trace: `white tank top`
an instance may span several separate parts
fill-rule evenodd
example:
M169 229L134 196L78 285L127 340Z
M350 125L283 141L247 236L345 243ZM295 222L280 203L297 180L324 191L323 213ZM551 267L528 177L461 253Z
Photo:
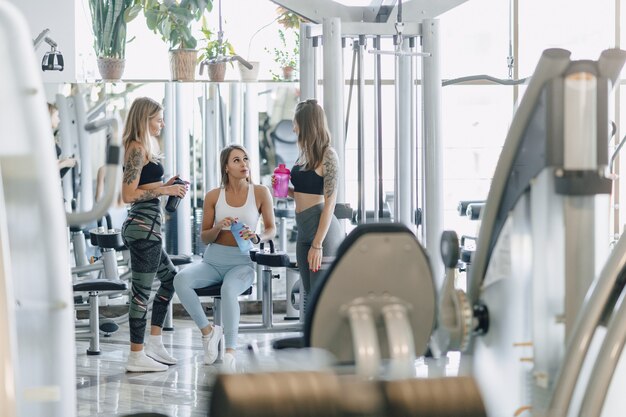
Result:
M254 191L254 185L249 184L248 194L245 204L239 207L233 207L227 204L225 194L224 188L221 189L215 208L215 222L219 222L226 217L238 218L238 222L246 224L252 231L256 230L259 218L259 213L257 207ZM221 230L230 230L230 227L225 227Z

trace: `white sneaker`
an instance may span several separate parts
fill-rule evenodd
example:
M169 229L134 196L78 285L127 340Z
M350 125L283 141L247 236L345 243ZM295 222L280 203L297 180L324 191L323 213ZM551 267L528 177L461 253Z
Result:
M214 325L211 333L207 336L202 336L202 341L204 349L204 364L210 365L214 363L219 353L219 343L223 334L223 330L221 326Z
M174 365L177 363L177 359L173 357L169 354L165 348L162 343L160 344L152 342L148 342L145 347L145 353L148 357L153 359L158 362L168 365Z
M126 368L127 372L156 372L168 370L168 366L160 363L152 359L145 354L143 350L138 352L130 352L127 363Z
M224 373L236 373L236 361L235 356L233 353L227 352L224 355L223 362L221 367L221 371Z

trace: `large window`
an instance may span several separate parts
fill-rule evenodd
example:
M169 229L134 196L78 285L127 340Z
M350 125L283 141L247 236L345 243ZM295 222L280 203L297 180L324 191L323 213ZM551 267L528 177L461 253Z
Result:
M469 0L439 17L442 77L446 79L485 74L500 78L510 77L509 58L515 56L519 77L531 76L542 50L555 47L571 50L574 59L597 59L601 51L621 43L626 44L626 29L618 24L626 21L626 5L617 10L621 0L600 0L593 2L581 0ZM457 215L456 208L460 200L486 198L496 164L514 112L516 98L523 94L524 87L501 86L478 81L465 85L444 86L442 94L442 137L444 148L444 227L470 234L474 226ZM269 1L239 0L235 2L223 1L223 31L239 54L249 59L261 61L261 80L270 79L270 69L277 70L270 54L265 48L271 49L278 41L278 24L272 21L277 17L275 4ZM126 75L127 79L167 79L169 75L167 47L156 35L149 32L141 16L129 25L130 38L138 37L128 45ZM383 179L383 192L393 193L395 181L395 136L394 58L387 55L382 57ZM356 208L358 191L356 90L354 90L349 112L350 118L346 135L346 200ZM364 105L366 156L366 166L374 167L374 92L372 87L374 56L366 53L364 73L367 80ZM364 177L367 209L374 209L374 172L369 168ZM344 77L350 79L353 53L352 41L348 39L344 53ZM626 121L626 94L621 94L614 107L616 121ZM218 28L218 15L215 7L208 20L210 28ZM416 131L421 132L420 112L415 111ZM394 49L391 41L386 38L381 47L385 50ZM415 72L421 74L420 59L416 59ZM348 89L346 85L344 105L348 105ZM237 79L238 75L230 70L230 79ZM619 133L623 138L626 129L620 128ZM418 93L415 106L421 106ZM372 48L372 40L368 38L368 49ZM321 63L317 73L323 77ZM420 181L416 168L415 180ZM320 102L324 102L320 88ZM625 209L620 218L626 218ZM626 197L626 189L620 193Z

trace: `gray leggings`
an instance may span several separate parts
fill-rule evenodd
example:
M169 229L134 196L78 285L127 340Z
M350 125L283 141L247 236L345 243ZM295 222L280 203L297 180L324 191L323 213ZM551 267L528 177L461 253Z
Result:
M299 271L307 298L311 291L320 280L328 265L323 265L319 271L315 272L310 271L307 258L310 247L317 231L324 204L318 204L296 214L296 222L298 229L298 235L296 247L296 255ZM333 215L330 226L322 245L324 257L335 256L338 248L345 236L338 219Z
M144 335L147 322L148 302L152 289L152 283L155 277L161 282L153 301L151 325L162 327L172 297L174 293L173 280L177 272L169 257L162 247L161 223L162 217L158 199L144 202L136 203L131 206L127 218L122 227L122 235L125 245L130 249L132 283L129 310L129 316L130 338L132 343L140 344L144 343Z

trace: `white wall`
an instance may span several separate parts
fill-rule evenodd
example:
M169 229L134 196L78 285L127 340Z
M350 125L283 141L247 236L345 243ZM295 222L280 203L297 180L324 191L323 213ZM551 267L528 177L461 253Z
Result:
M9 0L23 12L29 24L33 40L45 27L51 30L49 36L57 42L65 60L65 71L47 71L42 73L44 83L74 82L89 82L100 78L93 49L93 36L91 27L89 6L87 0ZM255 36L249 52L248 48L251 38L256 31L277 18L276 5L268 0L222 1L223 28L225 37L232 42L239 54L252 60L261 61L261 79L271 79L270 70L279 71L269 53L264 50L265 45L270 49L278 45L277 24L266 27ZM168 52L168 45L147 29L144 18L141 13L136 19L128 24L127 31L128 39L136 38L126 47L126 67L123 78L127 80L167 80L170 76ZM218 0L214 0L214 9L207 16L211 29L218 31ZM44 43L37 48L37 59L39 63L50 47ZM235 80L239 78L237 68L228 66L227 79ZM199 31L200 23L195 23L194 28L194 35L201 39ZM206 73L198 79L207 79Z
M32 0L9 0L23 13L28 23L33 40L46 28L50 29L49 37L58 43L58 50L62 52L66 66L63 71L50 71L42 72L43 82L63 82L74 81L76 77L76 44L75 5L81 0L56 0L52 1ZM40 64L45 53L50 50L50 46L44 42L37 48L36 53L37 62Z

